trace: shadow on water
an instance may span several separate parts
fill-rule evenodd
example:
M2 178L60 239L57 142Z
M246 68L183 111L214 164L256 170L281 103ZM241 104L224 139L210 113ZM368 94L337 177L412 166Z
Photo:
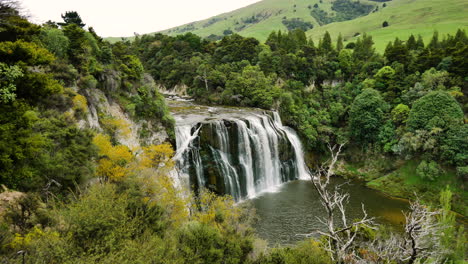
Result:
M277 192L271 193L265 193L260 196L250 200L260 220L254 226L259 237L266 240L272 245L282 245L293 244L306 238L300 235L310 233L314 230L325 228L316 218L324 215L325 211L322 207L317 193L313 185L310 181L295 181L284 184ZM343 185L342 189L350 194L350 199L347 209L348 219L350 220L358 218L362 216L361 203L363 203L369 215L376 218L376 223L385 225L397 229L401 229L404 222L404 217L402 211L408 209L408 203L402 200L394 199L387 197L380 193L371 189L367 188L360 182L350 182L349 184ZM334 178L331 185L341 184L346 182L340 178Z

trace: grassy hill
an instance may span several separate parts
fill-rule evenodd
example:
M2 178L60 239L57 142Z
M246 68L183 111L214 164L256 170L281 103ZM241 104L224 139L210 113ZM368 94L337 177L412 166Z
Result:
M341 32L344 38L351 41L356 33L361 33L366 32L372 35L378 51L384 50L387 43L397 37L405 40L412 34L420 34L428 42L435 29L442 35L453 33L459 28L468 29L468 1L462 0L394 0L387 3L387 7L380 10L367 16L358 18L350 21L334 23L308 31L308 35L315 39L323 35L324 31L329 31L332 36L336 36ZM389 27L382 28L383 21L389 22Z
M288 30L286 25L297 24L308 29L307 34L315 40L321 37L325 31L329 31L335 39L340 32L346 41L353 41L356 35L361 34L365 32L372 35L376 44L377 50L382 51L388 42L396 37L405 39L411 34L421 34L425 40L429 39L435 29L442 35L455 32L459 28L468 29L468 1L464 0L394 0L386 2L379 2L367 0L360 0L360 7L364 7L366 12L350 16L345 12L345 19L351 20L340 22L334 22L343 18L343 14L337 8L337 2L342 0L265 0L237 10L199 21L162 31L163 34L176 35L191 32L201 36L213 39L218 39L227 34L234 32L244 36L249 36L264 41L273 30ZM311 12L327 14L324 20L317 15L313 16ZM390 23L388 27L382 28L383 21ZM112 42L121 38L107 38Z

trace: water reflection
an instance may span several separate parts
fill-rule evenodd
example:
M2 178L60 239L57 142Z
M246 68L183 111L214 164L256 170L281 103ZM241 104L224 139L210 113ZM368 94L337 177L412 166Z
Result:
M299 234L304 234L309 233L316 229L323 229L323 225L317 220L317 216L322 216L325 212L322 207L318 195L310 181L294 181L283 185L276 193L266 193L250 201L256 210L259 220L254 226L258 235L262 238L266 240L272 245L279 244L284 245L289 244L293 244L305 238ZM343 186L343 190L350 194L350 200L347 209L348 219L354 219L362 216L361 203L363 203L369 215L375 217L377 223L386 225L396 229L401 229L404 219L402 211L408 209L408 204L404 201L387 197L376 191L367 188L358 182L353 182ZM332 185L345 183L343 179L338 178L332 180Z

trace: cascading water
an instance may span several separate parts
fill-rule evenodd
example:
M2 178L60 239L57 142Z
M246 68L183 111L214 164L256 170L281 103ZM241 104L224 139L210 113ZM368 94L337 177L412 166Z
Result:
M302 146L296 133L291 129L282 125L279 115L275 112L262 112L257 109L237 108L208 108L201 106L195 106L195 111L188 113L175 110L177 151L175 158L177 164L178 176L181 182L186 182L196 189L207 188L220 194L229 194L237 201L247 198L252 198L262 192L272 190L285 182L298 179L310 179L309 173L304 161Z

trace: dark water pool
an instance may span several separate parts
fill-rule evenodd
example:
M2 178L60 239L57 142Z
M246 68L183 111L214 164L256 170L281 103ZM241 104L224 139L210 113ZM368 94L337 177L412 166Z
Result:
M266 240L272 245L282 245L293 244L304 239L304 236L298 235L309 233L315 229L323 228L323 225L317 220L317 216L322 216L325 212L322 208L318 195L310 181L293 181L285 184L279 188L277 192L271 193L265 193L260 196L250 200L260 220L254 226L259 237ZM362 216L361 203L363 203L369 215L375 217L377 223L387 225L396 229L401 228L404 218L402 211L407 209L408 205L405 201L389 198L374 190L367 188L360 182L352 182L343 186L343 190L349 192L350 196L350 200L347 209L348 219L354 219ZM333 179L332 185L345 183L343 179Z

